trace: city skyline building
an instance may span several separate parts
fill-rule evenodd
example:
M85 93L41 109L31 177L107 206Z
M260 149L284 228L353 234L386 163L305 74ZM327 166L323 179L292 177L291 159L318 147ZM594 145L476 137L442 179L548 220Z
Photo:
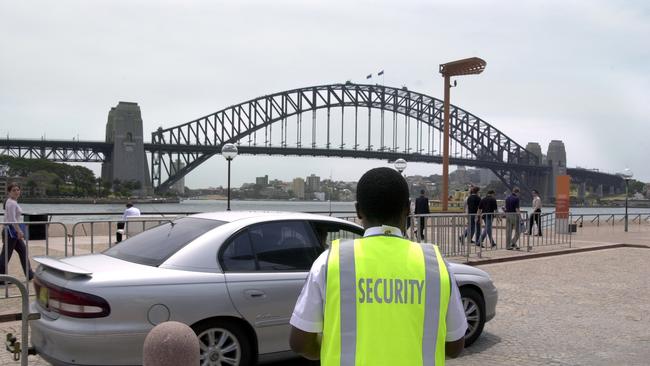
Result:
M315 192L320 191L320 176L316 176L315 174L312 174L306 178L306 190L310 192Z
M256 184L262 186L268 186L269 184L269 179L268 175L265 175L261 177L256 177Z
M302 178L298 177L293 179L292 185L292 189L294 196L298 199L305 199L305 180Z

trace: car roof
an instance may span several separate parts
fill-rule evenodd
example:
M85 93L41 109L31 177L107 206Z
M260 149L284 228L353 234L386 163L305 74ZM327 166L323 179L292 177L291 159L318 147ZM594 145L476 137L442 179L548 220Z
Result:
M296 220L317 220L336 221L357 226L359 225L351 221L336 217L298 212L268 211L220 211L216 212L209 212L192 215L190 216L197 218L215 220L233 223L240 220L249 221L252 219L256 221ZM351 213L350 216L356 216L355 214Z

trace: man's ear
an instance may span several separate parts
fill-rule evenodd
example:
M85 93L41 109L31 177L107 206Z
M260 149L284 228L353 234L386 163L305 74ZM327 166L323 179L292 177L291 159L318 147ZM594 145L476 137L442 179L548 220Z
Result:
M362 219L363 218L361 212L360 213L358 202L355 202L355 209L357 214L357 218L360 219Z

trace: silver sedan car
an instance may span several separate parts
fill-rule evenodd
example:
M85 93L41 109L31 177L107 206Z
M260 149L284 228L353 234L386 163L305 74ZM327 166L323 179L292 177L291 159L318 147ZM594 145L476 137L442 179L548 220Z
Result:
M138 234L102 253L57 259L46 257L34 258L40 263L35 280L36 299L31 310L41 313L41 318L31 322L32 344L39 355L54 365L141 365L144 337L157 324L170 320L186 323L195 331L200 341L202 365L246 365L295 357L289 349L289 321L294 306L312 263L333 239L357 238L363 234L363 228L344 219L301 213L262 212L234 212L203 213L181 218ZM481 334L484 323L495 315L497 292L488 274L481 270L461 264L449 264L458 283L469 324L465 343L470 344Z

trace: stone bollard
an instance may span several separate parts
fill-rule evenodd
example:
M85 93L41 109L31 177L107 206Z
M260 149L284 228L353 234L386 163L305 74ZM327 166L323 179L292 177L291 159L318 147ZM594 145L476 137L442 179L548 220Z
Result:
M143 348L143 366L176 366L199 365L200 357L200 350L198 338L191 328L183 323L172 321L168 321L155 326L146 337Z

